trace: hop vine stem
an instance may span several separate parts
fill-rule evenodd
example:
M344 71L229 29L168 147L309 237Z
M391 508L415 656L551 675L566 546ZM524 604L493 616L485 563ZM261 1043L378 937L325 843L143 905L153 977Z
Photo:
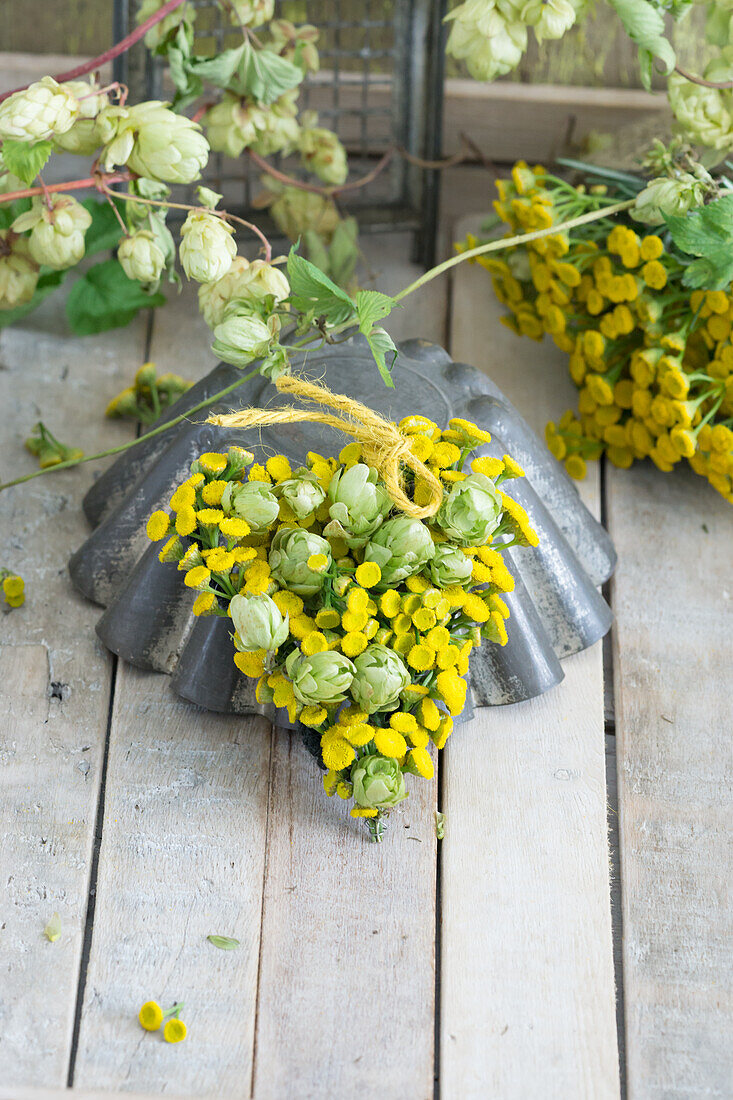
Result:
M629 209L636 203L634 198L613 205L589 212L566 222L528 233L491 241L453 257L434 267L395 295L395 300L400 301L437 277L463 262L491 252L495 252L566 231L602 218L610 217ZM34 471L0 485L0 492L14 486L55 471L94 461L123 452L178 425L195 413L201 411L232 393L240 386L260 372L256 367L234 383L164 424L125 444L76 460L69 460L47 468ZM290 347L296 349L306 347L322 336L315 332ZM331 329L329 334L333 335L355 326L354 321L348 321Z

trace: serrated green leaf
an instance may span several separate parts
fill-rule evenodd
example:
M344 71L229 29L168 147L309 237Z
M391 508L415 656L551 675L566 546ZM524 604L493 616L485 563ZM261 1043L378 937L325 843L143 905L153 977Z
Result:
M715 290L726 289L733 279L733 194L729 193L703 207L683 216L668 216L665 220L671 236L676 246L683 252L700 258L686 268L682 281L687 287Z
M225 50L219 54L213 56L200 58L192 58L190 64L191 70L197 76L219 88L226 88L231 81L241 64L245 48L244 44L236 48Z
M108 260L93 266L78 279L70 291L66 306L67 318L74 333L78 335L90 335L128 324L141 309L164 304L166 299L161 293L146 294L139 283L127 277L117 260Z
M287 261L287 271L292 292L289 301L301 312L313 311L316 317L324 317L327 322L335 325L344 323L356 316L356 307L349 295L329 279L327 275L303 257L298 255L292 246Z
M2 144L2 160L7 170L19 178L29 187L35 179L48 160L53 149L52 141L42 141L31 144L24 142L5 139Z
M665 26L663 14L648 0L608 0L618 14L628 35L639 47L642 80L645 87L649 90L651 80L652 58L661 62L662 71L667 75L674 68L676 61L675 51L665 35Z
M265 49L257 50L247 41L243 47L243 53L237 73L231 82L231 89L241 95L248 95L263 105L270 105L283 93L297 86L303 81L304 73L300 68L272 51Z
M323 239L315 230L310 229L303 231L302 240L304 252L308 260L326 274L330 276L330 254L323 241Z
M392 297L377 291L367 290L360 290L356 296L356 306L360 332L368 336L375 324L389 315L396 303Z
M216 935L208 935L207 940L214 946L222 950L233 950L240 947L240 941L231 937Z
M391 377L391 371L397 358L398 352L396 346L387 332L382 328L374 328L366 336L368 342L381 376L386 386L394 389L394 383Z
M59 939L61 931L61 920L59 915L56 911L44 929L44 934L50 942L54 942Z

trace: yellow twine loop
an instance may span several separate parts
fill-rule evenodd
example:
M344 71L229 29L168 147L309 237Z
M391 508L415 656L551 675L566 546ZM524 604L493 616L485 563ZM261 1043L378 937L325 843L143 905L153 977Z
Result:
M408 441L394 425L366 406L344 395L333 393L326 388L291 375L283 375L274 383L280 392L292 394L303 402L327 406L338 411L341 415L292 407L277 409L248 408L239 412L209 417L207 422L227 427L260 427L279 423L312 422L322 423L340 430L356 439L361 445L365 462L377 469L397 507L406 514L419 520L434 515L440 506L443 493L440 481L412 452ZM408 466L425 485L429 493L429 502L422 507L410 500L402 488L401 465Z

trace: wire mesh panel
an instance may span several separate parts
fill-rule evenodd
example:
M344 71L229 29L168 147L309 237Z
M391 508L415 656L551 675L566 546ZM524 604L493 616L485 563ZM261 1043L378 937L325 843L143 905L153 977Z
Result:
M276 0L275 17L318 26L320 71L307 74L301 86L300 107L317 111L320 124L335 131L349 153L349 182L366 174L386 150L394 146L429 160L439 155L442 76L441 20L445 0ZM430 261L435 230L437 185L434 172L417 168L397 154L386 169L362 189L348 191L339 204L359 217L362 228L415 228L420 259ZM224 196L222 205L232 212L247 214L261 189L261 171L245 153L237 159L212 153L204 181ZM241 43L241 30L230 22L216 0L195 0L195 54L210 55ZM169 97L171 89L161 60L139 55L127 59L127 70L119 75L129 84L132 98ZM132 25L138 0L116 0L118 28ZM290 176L303 176L298 159L268 159Z

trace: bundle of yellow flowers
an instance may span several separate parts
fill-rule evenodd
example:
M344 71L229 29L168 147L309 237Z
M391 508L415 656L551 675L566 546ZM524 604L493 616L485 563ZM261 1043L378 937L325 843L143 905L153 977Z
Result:
M434 776L431 748L442 749L465 705L470 652L484 640L505 645L508 608L502 597L515 583L501 555L509 546L537 546L538 539L523 508L502 490L503 483L524 473L509 454L500 459L473 455L491 436L465 419L453 419L445 431L422 415L404 418L397 426L412 450L444 487L438 512L425 521L398 511L376 469L363 461L360 443L350 442L335 459L309 452L306 465L295 469L282 454L257 463L252 453L234 446L226 453L204 453L192 464L190 476L173 492L169 511L154 511L146 530L152 541L163 541L159 560L175 563L195 596L194 614L228 616L232 623L233 660L243 675L257 679L256 700L286 710L290 720L318 732L326 793L353 801L352 816L366 819L372 839L381 840L384 817L407 797L405 775ZM427 485L419 476L405 470L404 492L417 507L426 504Z
M729 501L733 503L733 294L730 289L688 289L683 280L691 257L680 254L663 223L655 233L628 218L600 218L572 230L550 234L514 247L501 259L483 255L475 260L491 273L496 295L509 312L502 320L516 333L539 341L547 333L569 357L569 372L579 391L577 412L569 411L546 428L547 445L574 478L584 478L587 461L605 454L614 465L625 468L648 456L664 472L684 459ZM613 201L605 185L573 187L544 168L517 163L508 179L497 180L496 214L509 228L507 235L545 229ZM471 235L459 250L475 247L477 240Z

